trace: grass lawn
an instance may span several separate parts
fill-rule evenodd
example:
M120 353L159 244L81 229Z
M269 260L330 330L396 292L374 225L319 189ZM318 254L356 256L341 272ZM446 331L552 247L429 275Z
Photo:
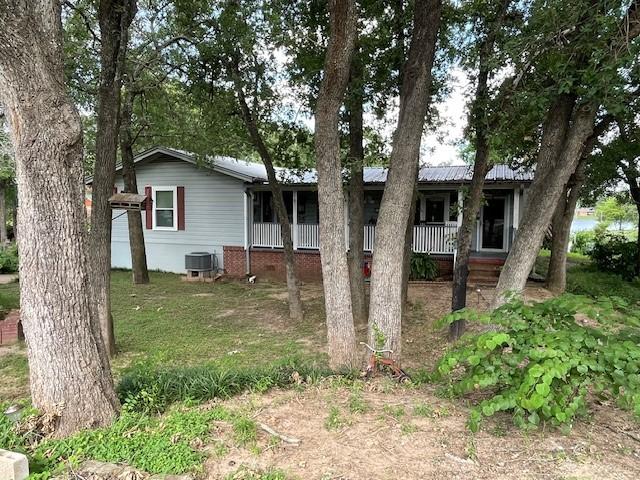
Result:
M197 396L175 395L179 399L160 417L151 409L127 407L111 428L85 431L65 441L42 444L30 457L46 454L48 468L82 450L89 458L130 464L142 470L167 473L194 472L199 478L273 480L298 478L524 478L630 478L640 454L630 413L596 402L593 419L577 422L566 435L549 426L529 433L514 428L510 415L495 415L478 434L467 429L468 405L464 400L444 398L437 385L421 384L399 385L384 376L369 383L341 377L319 378L302 376L300 383L284 389L272 388L271 378L248 379L237 372L294 358L322 366L326 365L324 309L321 285L309 284L302 288L306 314L302 324L289 321L284 285L262 281L254 285L233 281L210 284L182 282L177 274L152 273L150 285L132 286L130 272L114 271L112 277L112 306L118 352L112 364L117 378L131 365L148 359L164 368L177 367L178 374L170 372L156 384L170 393L188 385L198 394L201 383L237 386L245 381L249 391L224 401L218 397L199 405ZM409 292L410 313L403 327L403 365L413 368L432 365L448 347L446 329L435 330L432 324L450 309L450 283L411 285ZM640 300L640 285L622 282L617 276L595 272L584 259L574 258L568 274L570 291L592 295L613 294L635 301ZM23 346L0 347L0 403L27 398L28 369ZM467 302L471 308L486 309L492 290L471 288ZM0 285L0 302L5 308L17 306L18 284ZM261 422L283 434L300 439L302 444L293 448L261 430ZM527 288L528 299L547 299L548 292L536 285ZM158 398L150 382L138 400ZM365 339L366 325L355 326L359 339ZM119 385L136 382L130 373ZM0 415L0 443L4 443L2 419ZM541 270L549 256L538 258ZM198 368L203 365L214 365L215 371ZM191 378L181 375L189 365Z

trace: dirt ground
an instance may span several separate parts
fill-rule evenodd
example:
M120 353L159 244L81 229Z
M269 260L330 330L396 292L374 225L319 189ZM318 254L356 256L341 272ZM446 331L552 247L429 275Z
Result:
M315 480L422 479L636 479L640 472L640 425L628 415L611 408L596 408L592 421L581 422L565 433L553 428L526 433L512 427L507 416L486 420L480 432L473 434L465 427L468 411L463 405L438 398L432 390L395 386L381 379L364 385L362 391L355 393L353 388L325 385L306 388L300 391L276 391L260 396L249 395L223 403L250 412L254 419L265 424L280 434L300 440L298 445L284 443L264 432L260 432L257 446L239 448L222 433L220 441L226 444L225 455L212 455L206 462L206 473L209 480L220 479L242 467L255 472L278 470L290 478ZM353 412L354 394L359 398L358 411Z

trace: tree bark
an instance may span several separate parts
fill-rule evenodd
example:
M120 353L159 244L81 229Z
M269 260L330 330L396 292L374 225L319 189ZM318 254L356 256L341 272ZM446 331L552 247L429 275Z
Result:
M575 102L573 98L562 95L550 110L543 131L543 135L539 153L536 174L529 191L528 200L520 225L519 230L500 275L496 289L493 304L494 308L505 303L512 294L520 294L524 288L529 274L534 264L546 231L552 219L556 206L565 186L575 169L584 149L584 145L593 131L597 105L593 103L579 105L573 108Z
M56 426L56 436L66 436L81 429L108 425L115 417L119 408L108 361L98 325L92 321L92 308L85 228L82 128L79 116L65 90L63 64L61 13L60 2L45 0L31 2L0 0L0 99L6 109L16 158L18 195L20 207L18 215L20 262L21 318L26 340L30 374L30 387L33 405L43 413L60 413Z
M460 310L466 307L467 286L473 230L476 224L476 219L481 206L485 178L491 167L489 159L489 127L487 123L489 96L489 90L488 81L490 73L490 63L497 34L502 25L511 0L503 0L497 15L491 26L486 38L481 42L479 52L479 64L475 98L472 106L471 119L475 135L475 153L473 173L468 195L463 204L463 217L461 226L458 232L456 258L452 286L452 311ZM449 330L449 340L456 340L464 333L465 321L461 319L451 323Z
M98 18L101 34L100 63L101 67L99 81L96 112L96 152L92 191L91 239L92 257L92 286L95 305L94 313L97 317L107 351L111 355L115 355L115 341L111 311L110 292L112 214L108 199L112 195L115 178L115 169L119 127L122 75L123 65L128 39L128 29L135 13L135 0L100 0L98 7Z
M258 152L265 167L277 218L280 226L285 262L286 279L288 296L289 314L291 319L298 322L303 320L303 306L300 294L299 284L295 270L295 259L292 239L291 228L280 183L277 178L272 157L260 134L254 113L249 109L240 75L238 63L236 62L231 66L234 85L242 117L253 144ZM296 210L292 214L297 215Z
M398 122L394 137L386 184L377 223L370 291L369 343L374 342L376 330L380 330L385 338L384 348L392 350L391 357L400 361L401 353L402 286L405 243L398 240L398 232L406 232L413 197L415 180L417 175L421 140L426 114L430 99L431 71L435 54L442 5L440 0L420 0L415 3L413 32L407 60L402 77L403 81L400 94L400 108Z
M324 73L316 105L315 118L315 146L318 180L318 192L320 223L320 248L326 316L329 363L332 368L355 368L358 364L350 289L349 272L346 251L345 229L342 221L345 212L338 124L338 114L342 104L349 77L350 64L356 36L356 6L354 0L329 0L330 22L330 36L324 63Z
M349 119L349 169L350 173L349 186L349 250L348 257L353 317L355 324L366 323L367 315L367 308L365 292L365 281L363 273L364 253L364 195L363 172L364 163L363 130L363 99L361 67L357 59L353 60L351 71L350 86L350 93L347 104Z
M640 276L640 172L636 169L626 168L624 171L624 175L628 184L631 197L637 209L639 219L637 229L638 229L636 258L635 265L635 272L636 276Z
M560 197L553 216L552 223L552 240L550 261L547 273L546 286L549 290L557 294L563 293L566 288L566 268L567 256L571 225L584 179L584 171L586 164L588 153L585 151L575 172Z
M119 135L124 185L127 192L137 194L138 190L133 151L133 145L134 141L131 129L134 96L132 92L127 91L124 96L121 111L121 119ZM134 284L149 284L149 278L141 211L128 211L127 216L131 258L132 262L132 278Z
M4 182L0 181L0 246L7 241L6 214L6 197L5 186Z

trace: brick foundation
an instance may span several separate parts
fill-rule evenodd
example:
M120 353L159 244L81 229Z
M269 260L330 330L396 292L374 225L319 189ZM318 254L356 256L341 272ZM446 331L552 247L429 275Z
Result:
M251 273L260 276L283 281L285 280L285 266L282 250L275 249L253 248L251 252ZM322 280L322 276L319 250L297 250L295 254L296 271L300 280L308 282L318 282ZM244 277L246 272L245 257L246 252L243 247L225 246L223 250L225 271L233 277ZM450 279L453 272L453 260L451 256L433 256L438 263L440 271L440 277L444 280ZM365 254L365 261L371 262L372 254Z
M20 314L18 310L11 310L4 320L0 321L0 345L6 345L15 343L23 338L22 332L20 326Z

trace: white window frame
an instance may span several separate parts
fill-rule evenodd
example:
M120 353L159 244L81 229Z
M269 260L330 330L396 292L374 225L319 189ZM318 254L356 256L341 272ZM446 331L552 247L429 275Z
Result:
M178 216L177 193L177 186L153 186L152 189L153 209L152 207L153 230L164 231L178 231ZM157 211L156 192L162 192L171 191L173 194L173 208L170 210L173 210L173 227L158 226L156 222L156 209ZM164 208L159 209L162 210L168 210L170 209Z

